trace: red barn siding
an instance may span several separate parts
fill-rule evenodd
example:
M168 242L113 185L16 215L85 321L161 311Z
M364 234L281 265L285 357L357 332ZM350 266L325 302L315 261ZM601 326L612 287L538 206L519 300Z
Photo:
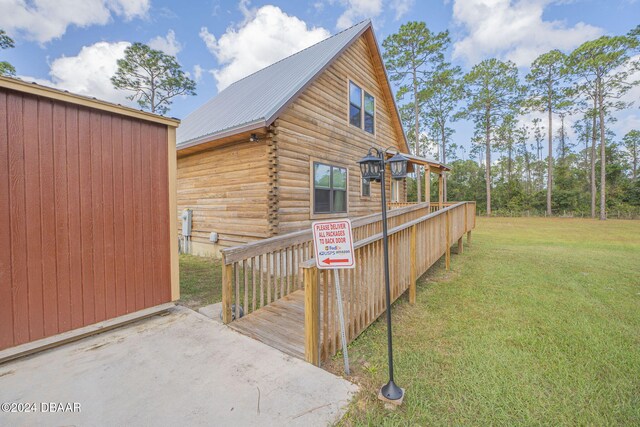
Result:
M1 88L0 93L0 211L3 219L0 232L0 350L171 301L170 230L168 155L168 129L165 125Z

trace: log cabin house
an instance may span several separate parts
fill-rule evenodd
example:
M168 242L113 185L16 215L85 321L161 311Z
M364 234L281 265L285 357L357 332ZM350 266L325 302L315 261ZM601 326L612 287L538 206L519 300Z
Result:
M411 155L371 23L367 20L269 66L234 83L185 118L177 132L178 173L178 209L192 211L191 236L181 238L183 249L193 254L219 256L222 249L307 228L313 220L340 217L357 218L380 211L380 186L363 182L357 162L371 146L388 149L390 156L399 151L410 159L410 171L416 165L420 165L441 176L447 167L432 160ZM404 181L388 181L387 198L393 207L406 203L406 185Z

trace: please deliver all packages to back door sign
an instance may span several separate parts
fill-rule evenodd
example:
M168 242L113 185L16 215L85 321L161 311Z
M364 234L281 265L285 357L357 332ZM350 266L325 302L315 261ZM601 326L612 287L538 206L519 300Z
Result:
M354 254L351 224L350 219L342 219L330 221L317 221L312 223L312 227L314 238L314 244L316 263L318 268L323 269L331 269L354 268Z

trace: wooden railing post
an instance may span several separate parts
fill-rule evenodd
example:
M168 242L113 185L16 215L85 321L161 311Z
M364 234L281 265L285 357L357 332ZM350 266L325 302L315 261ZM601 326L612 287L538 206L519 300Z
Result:
M409 300L410 304L415 304L416 300L417 273L416 264L417 253L416 252L416 225L411 226L410 249L410 277L409 296Z
M468 207L469 203L467 202L465 202L464 207L464 230L465 232L468 231Z
M425 202L429 203L430 206L431 198L431 172L430 168L427 164L425 167L425 186L424 191L425 193L424 198Z
M305 360L314 365L319 366L320 359L319 354L319 311L320 313L319 300L318 271L317 266L303 266L304 288L305 295L304 298L305 327L304 332L305 336L304 340L305 344Z
M471 232L474 227L475 227L476 215L476 203L474 200L471 207L471 203L469 203L472 211L472 224L469 224L468 230L467 233L467 245L471 246Z
M222 272L222 319L224 324L229 324L232 320L231 302L232 300L232 289L233 267L233 263L229 264L225 264L223 259Z
M451 247L450 224L451 224L450 217L450 210L447 210L445 214L446 232L446 243L445 262L445 266L446 270L450 270Z
M445 206L443 206L444 202L444 196L443 173L442 170L439 174L438 179L438 191L439 197L438 199L439 209L441 209Z
M473 227L471 228L475 228L476 224L476 210L477 208L475 200L473 203Z

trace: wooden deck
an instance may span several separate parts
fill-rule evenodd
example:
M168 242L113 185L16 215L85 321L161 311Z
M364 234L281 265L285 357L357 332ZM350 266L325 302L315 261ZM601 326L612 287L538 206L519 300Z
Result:
M223 272L223 322L239 332L262 342L291 356L305 360L316 365L336 354L341 348L340 330L333 275L327 270L319 271L313 259L308 259L311 249L308 229L235 248L225 250ZM419 203L418 209L407 207L391 210L392 220L389 230L389 266L391 301L395 300L408 291L410 304L416 302L416 280L441 258L445 257L445 268L450 269L452 246L457 244L457 253L463 253L463 236L467 234L468 244L475 224L475 202L458 202L429 213L431 206ZM382 262L384 248L381 223L375 216L366 220L356 219L358 226L354 231L357 240L354 246L357 268L340 272L347 342L351 342L386 310ZM245 317L232 322L231 309L234 302L245 308ZM305 317L305 309L310 309L311 315Z
M272 303L228 324L228 326L243 334L262 342L287 354L300 359L305 360L304 335L304 290L297 290Z

